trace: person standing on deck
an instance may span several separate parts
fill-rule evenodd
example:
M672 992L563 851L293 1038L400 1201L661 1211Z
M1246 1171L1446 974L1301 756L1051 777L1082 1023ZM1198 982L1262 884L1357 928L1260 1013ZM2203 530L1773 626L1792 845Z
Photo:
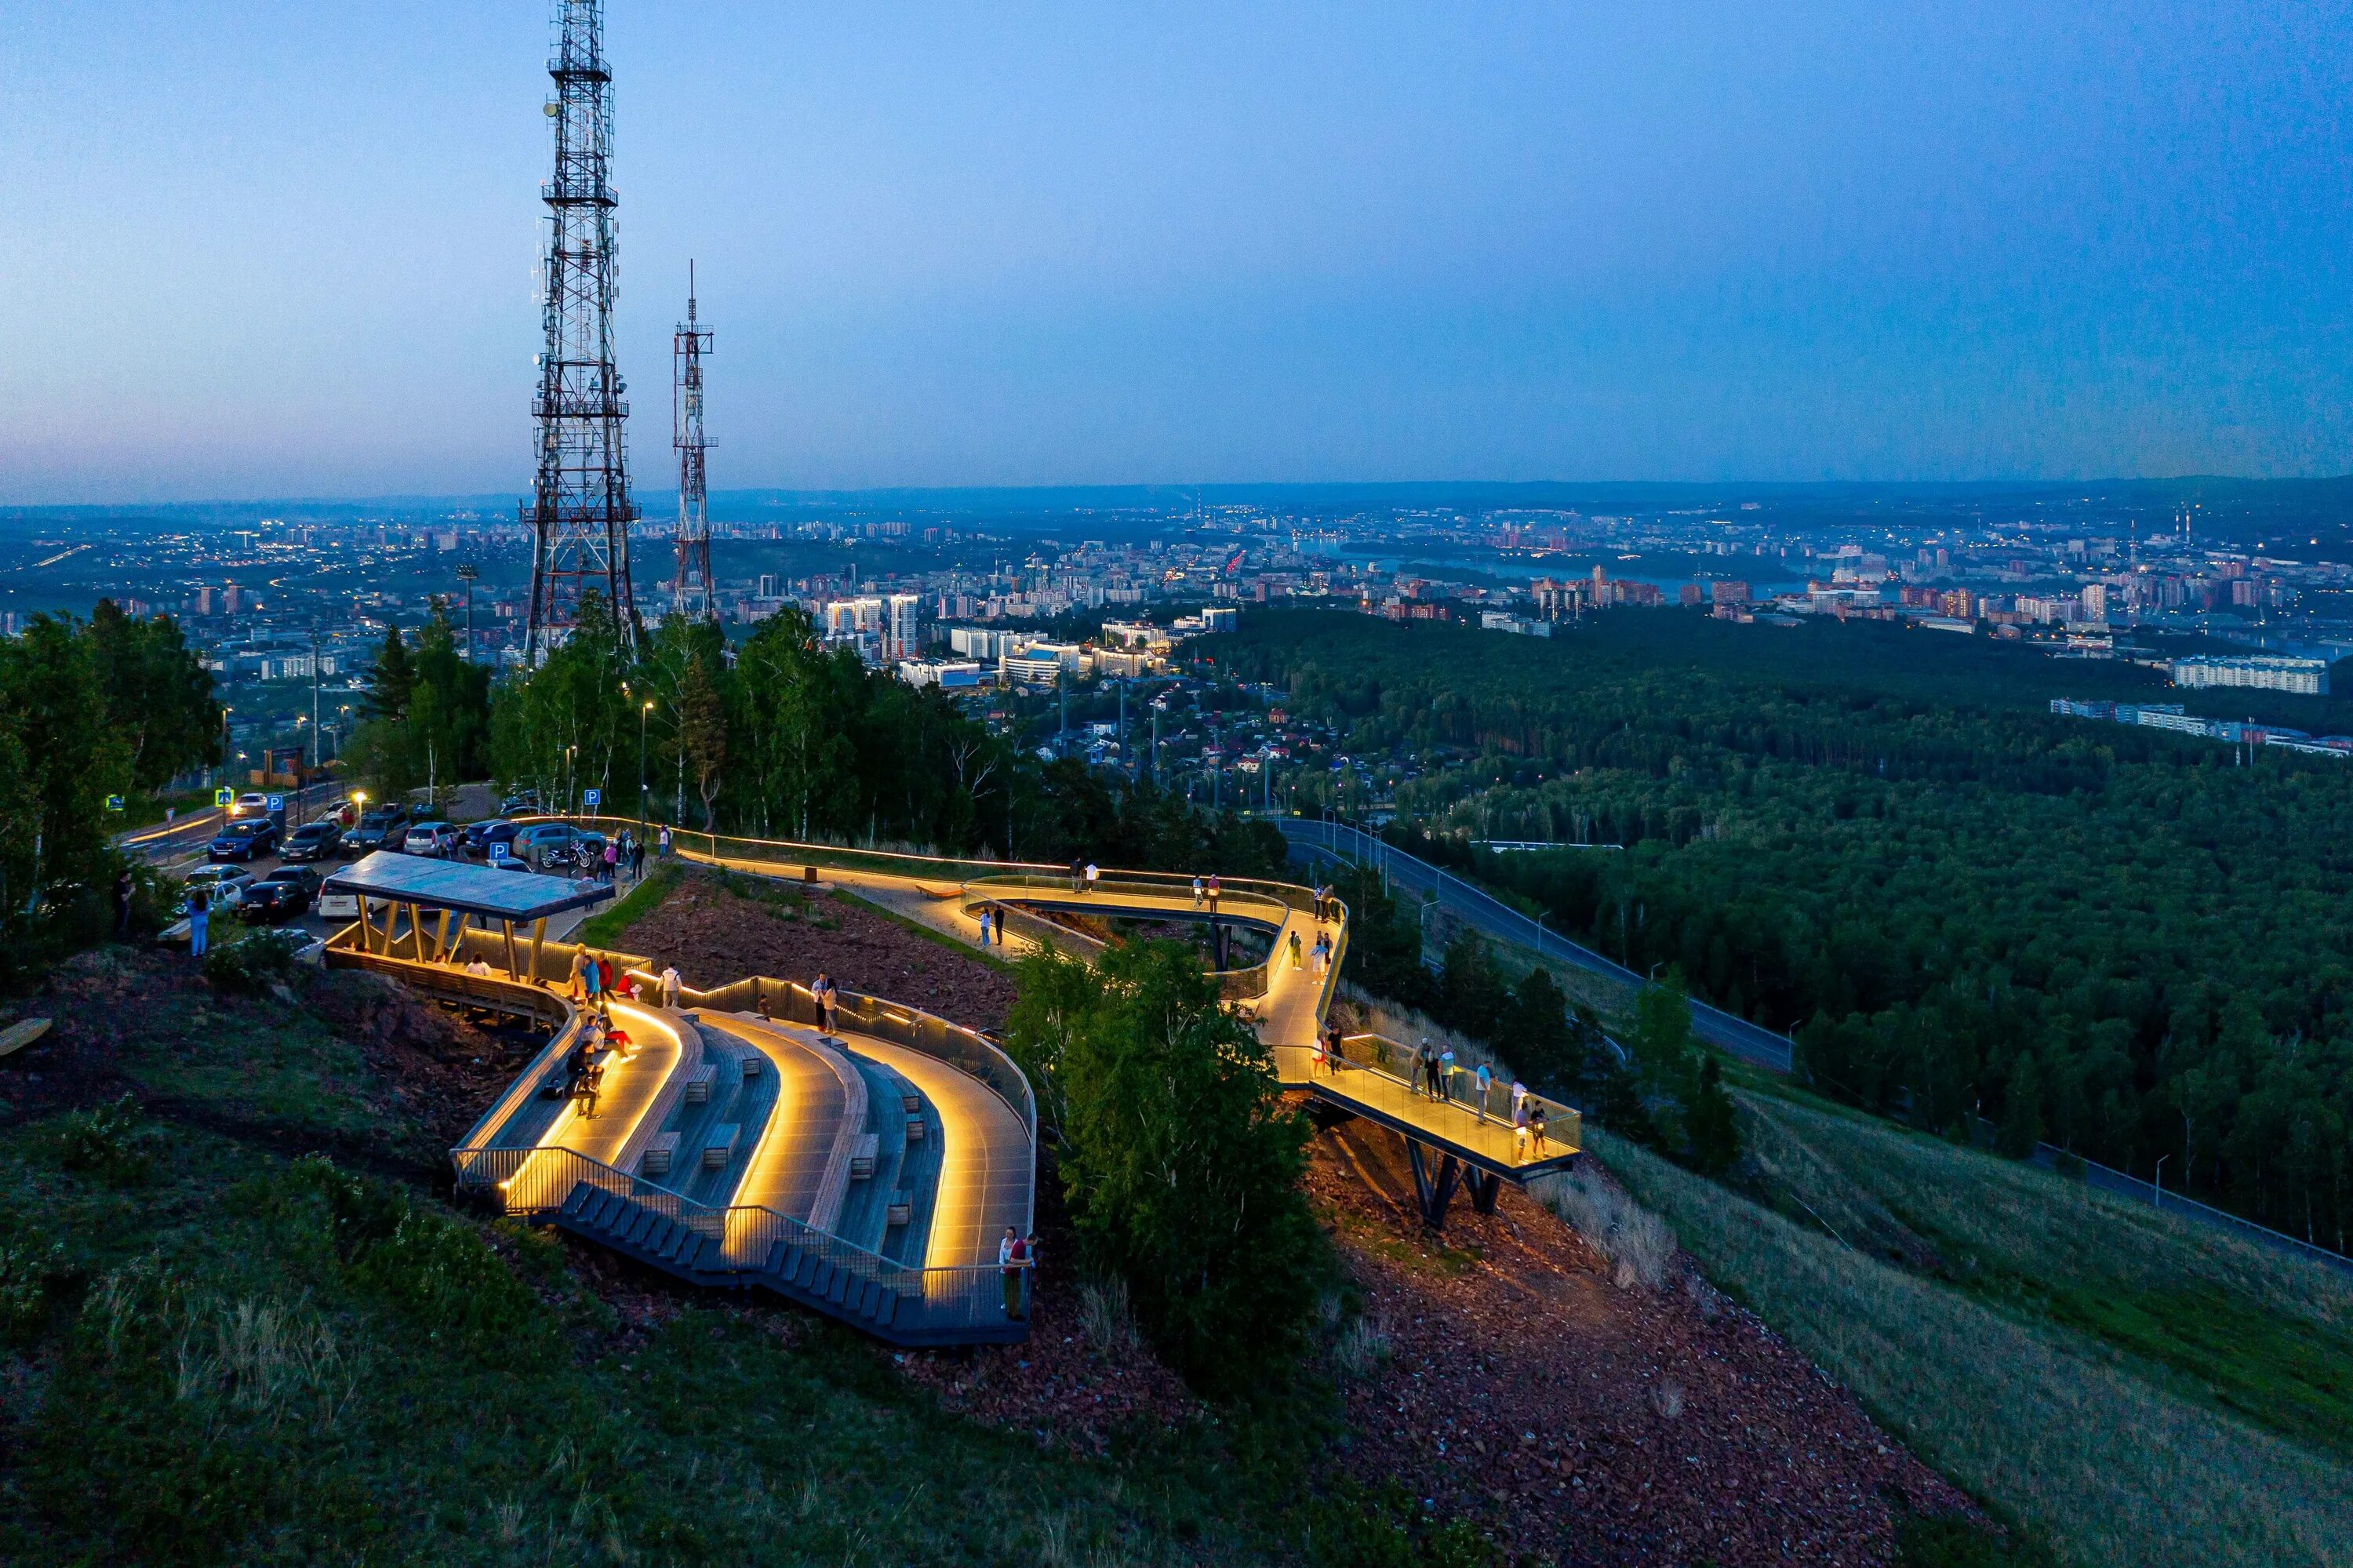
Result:
M570 999L576 1003L585 1002L587 995L585 978L586 960L585 948L575 948L568 976L568 989Z
M1195 907L1200 907L1204 898L1204 883L1202 877L1197 874L1192 877L1191 884L1192 897Z
M1451 1101L1451 1078L1456 1069L1455 1054L1450 1043L1440 1053L1436 1075L1438 1092L1435 1097Z
M659 853L665 859L671 853L671 836L670 827L666 824L659 829Z
M681 980L673 963L665 967L660 976L661 1005L668 1010L674 1010L678 1007Z
M978 917L979 945L986 948L991 945L991 913L985 906L980 912Z
M1303 950L1298 932L1294 930L1289 934L1288 940L1289 967L1295 971L1303 968Z
M1530 1130L1529 1108L1525 1095L1514 1093L1512 1115L1514 1140L1514 1159L1524 1160L1527 1157Z
M1482 1061L1476 1069L1475 1077L1478 1118L1482 1124L1486 1118L1488 1099L1492 1085L1493 1075L1489 1065Z
M1090 895L1096 894L1099 879L1099 866L1091 860L1084 867L1085 893Z
M1027 1245L1018 1234L1014 1227L1008 1226L1000 1242L999 1263L1002 1272L1004 1305L1007 1318L1016 1320L1023 1319L1023 1274L1029 1261Z
M642 880L645 846L643 841L632 834L629 838L629 849L632 881Z

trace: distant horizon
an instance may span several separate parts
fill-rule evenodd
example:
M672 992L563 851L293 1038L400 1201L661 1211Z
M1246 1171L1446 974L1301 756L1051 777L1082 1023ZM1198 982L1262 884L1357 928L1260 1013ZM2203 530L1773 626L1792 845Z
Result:
M915 504L953 503L956 498L1142 503L1146 501L1171 508L1196 498L1218 505L1353 499L1369 505L1419 502L1461 504L1565 503L1576 499L1680 499L1835 495L2102 492L2204 487L2253 492L2343 492L2353 503L2353 472L2315 476L2255 476L2208 473L2049 479L2027 478L1776 481L1759 480L1458 480L1176 482L1139 481L1115 483L885 485L853 487L743 486L711 489L712 504L863 503ZM0 518L291 508L466 508L512 514L515 501L528 494L528 485L514 490L215 497L185 500L135 499L0 504ZM649 498L675 499L675 487L632 486L647 523L663 520L644 505Z

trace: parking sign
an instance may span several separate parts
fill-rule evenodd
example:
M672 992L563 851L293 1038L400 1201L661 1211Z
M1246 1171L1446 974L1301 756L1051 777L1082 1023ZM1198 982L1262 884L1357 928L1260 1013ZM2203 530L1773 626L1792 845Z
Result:
M597 789L587 789L583 791L584 803L587 808L594 809L601 804L601 790Z
M267 797L267 810L273 814L284 811L284 796L278 794L271 794Z
M491 863L495 863L505 862L510 858L510 846L506 842L493 841L488 845L488 858Z

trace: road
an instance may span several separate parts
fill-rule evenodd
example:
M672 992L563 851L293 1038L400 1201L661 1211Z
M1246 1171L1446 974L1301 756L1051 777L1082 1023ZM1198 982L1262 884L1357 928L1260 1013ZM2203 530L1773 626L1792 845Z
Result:
M1343 860L1384 870L1390 884L1435 902L1441 912L1493 938L1533 951L1544 958L1638 987L1645 983L1644 977L1553 932L1456 875L1347 825L1314 820L1277 818L1295 858ZM1785 1075L1793 1069L1793 1045L1788 1038L1694 1000L1691 1004L1694 1032L1701 1040L1738 1059Z

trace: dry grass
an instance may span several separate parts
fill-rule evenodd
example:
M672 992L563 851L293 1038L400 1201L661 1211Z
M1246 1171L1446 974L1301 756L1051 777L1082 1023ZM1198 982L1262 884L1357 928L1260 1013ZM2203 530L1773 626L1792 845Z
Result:
M1583 1166L1563 1174L1540 1178L1527 1184L1527 1191L1577 1232L1614 1266L1613 1276L1620 1288L1639 1284L1653 1291L1665 1289L1671 1280L1677 1246L1675 1234L1659 1215L1632 1200L1626 1192L1597 1171Z
M1133 1314L1128 1286L1124 1279L1113 1278L1104 1281L1082 1284L1080 1318L1082 1330L1094 1348L1107 1355L1128 1356L1138 1352L1142 1340Z
M1604 1132L1593 1131L1592 1148L1635 1197L1664 1214L1698 1264L1866 1403L1930 1463L2040 1530L2071 1560L2086 1564L2221 1565L2328 1564L2353 1562L2353 1476L2343 1467L2141 1381L2087 1340L2017 1321L1947 1287L1910 1275L1785 1219Z

